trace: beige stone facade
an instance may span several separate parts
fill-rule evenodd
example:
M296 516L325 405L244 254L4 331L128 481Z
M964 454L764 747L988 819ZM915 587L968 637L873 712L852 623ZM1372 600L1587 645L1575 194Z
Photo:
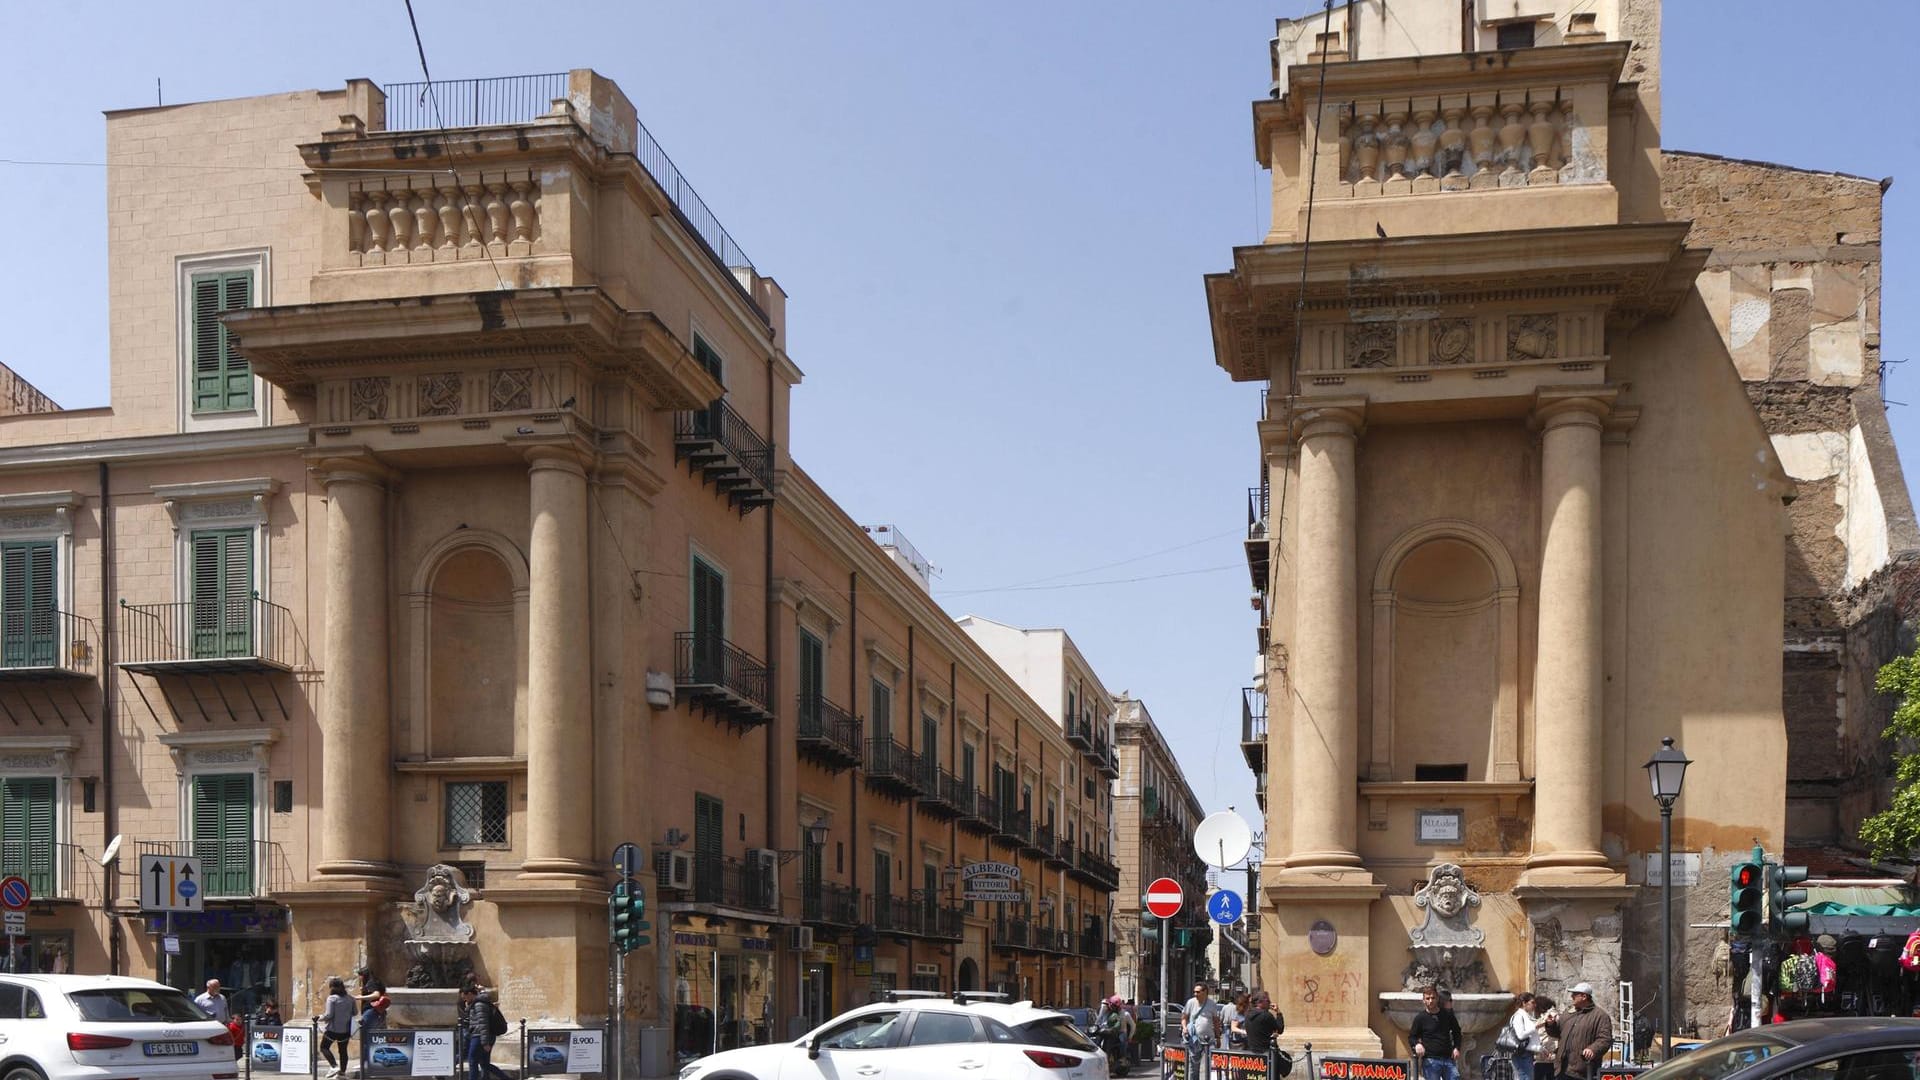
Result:
M1249 539L1264 616L1261 632L1269 722L1255 767L1284 798L1267 798L1261 977L1288 1018L1287 1038L1328 1049L1404 1054L1410 990L1435 978L1451 985L1472 1046L1486 1049L1507 993L1592 981L1610 1006L1620 979L1656 986L1660 922L1644 868L1659 848L1659 815L1641 766L1669 735L1695 760L1674 817L1674 850L1699 856L1699 887L1677 890L1675 950L1710 955L1720 935L1684 929L1725 917L1725 866L1755 842L1778 854L1786 838L1787 731L1781 708L1783 578L1793 478L1749 394L1716 307L1715 237L1670 207L1659 136L1657 3L1545 4L1509 17L1487 4L1428 8L1389 23L1371 2L1280 24L1274 43L1275 95L1253 105L1257 156L1273 173L1273 229L1263 244L1234 250L1232 270L1207 278L1217 360L1233 378L1269 387L1260 434L1266 502ZM1485 946L1441 959L1412 949L1430 873L1461 867ZM1829 362L1867 339L1859 271L1827 267L1828 296L1853 295L1851 343L1835 332L1819 348ZM1703 1026L1725 1016L1726 986L1688 986Z
M791 460L785 298L684 188L617 88L587 70L556 78L524 116L449 117L452 134L397 116L375 85L110 114L110 160L203 159L219 169L111 171L112 407L0 418L0 578L27 588L0 603L0 773L6 796L45 809L1 854L41 890L29 963L87 971L159 972L161 925L141 913L137 854L196 855L206 867L205 912L179 917L175 983L219 976L242 1000L274 993L290 1017L315 1013L328 977L368 963L399 985L415 958L402 917L429 865L451 863L472 889L473 968L515 1018L595 1025L608 1016L610 852L625 840L643 849L654 942L627 957L628 1056L663 1074L672 1056L779 1037L890 987L1003 987L1039 1000L1086 1005L1108 990L1114 865L1110 705L1075 726L1067 703L1027 692ZM962 903L960 868L987 860L1019 866L1022 903ZM24 854L51 840L52 866Z

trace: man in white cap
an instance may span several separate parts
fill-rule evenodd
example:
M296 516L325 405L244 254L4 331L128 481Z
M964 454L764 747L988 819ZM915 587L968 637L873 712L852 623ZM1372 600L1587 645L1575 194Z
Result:
M1613 1041L1611 1020L1607 1013L1595 1007L1592 985L1583 981L1569 986L1570 1010L1559 1014L1552 1025L1560 1041L1560 1047L1554 1064L1556 1076L1577 1080L1593 1080L1599 1076L1602 1062Z

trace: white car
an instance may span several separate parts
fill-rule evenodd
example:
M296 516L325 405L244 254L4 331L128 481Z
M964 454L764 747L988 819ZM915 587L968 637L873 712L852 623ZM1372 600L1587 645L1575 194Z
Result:
M180 991L159 983L131 977L86 975L0 974L0 1079L15 1080L238 1080L232 1033Z
M678 1080L1109 1080L1105 1055L1064 1015L1023 1002L1008 1004L959 995L913 997L901 990L891 1000L852 1009L796 1041L731 1050L693 1061L681 1070Z

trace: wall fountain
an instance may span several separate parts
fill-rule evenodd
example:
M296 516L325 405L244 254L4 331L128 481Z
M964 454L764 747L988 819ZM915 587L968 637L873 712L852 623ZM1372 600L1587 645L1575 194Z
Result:
M473 927L464 921L463 909L472 903L472 894L461 882L460 871L445 863L432 865L411 904L400 905L407 935L403 943L410 963L406 973L406 987L389 989L393 1002L387 1021L390 1027L451 1027L458 1019L458 988L474 978L475 947Z
M1382 1010L1403 1033L1409 1030L1413 1018L1422 1011L1421 989L1432 984L1453 994L1453 1008L1469 1044L1476 1042L1470 1037L1496 1028L1509 1014L1512 995L1495 987L1486 965L1484 932L1470 923L1471 912L1481 906L1481 897L1466 884L1461 867L1445 862L1432 870L1427 883L1414 895L1414 904L1426 912L1423 922L1409 931L1411 959L1403 974L1403 990L1379 993ZM1469 1058L1468 1048L1463 1048L1462 1058Z

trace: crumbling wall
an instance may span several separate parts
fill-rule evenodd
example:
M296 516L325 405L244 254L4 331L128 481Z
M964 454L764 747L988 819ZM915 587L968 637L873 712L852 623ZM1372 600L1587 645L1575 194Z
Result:
M20 415L61 411L61 407L45 394L4 364L0 364L0 416Z
M1881 180L1701 154L1666 152L1662 203L1668 218L1692 221L1688 244L1714 249L1697 283L1783 467L1796 486L1785 572L1783 706L1788 732L1788 842L1847 842L1856 838L1859 820L1885 800L1887 748L1881 737L1890 707L1871 692L1875 670L1896 653L1905 620L1904 575L1888 571L1920 543L1880 394Z

